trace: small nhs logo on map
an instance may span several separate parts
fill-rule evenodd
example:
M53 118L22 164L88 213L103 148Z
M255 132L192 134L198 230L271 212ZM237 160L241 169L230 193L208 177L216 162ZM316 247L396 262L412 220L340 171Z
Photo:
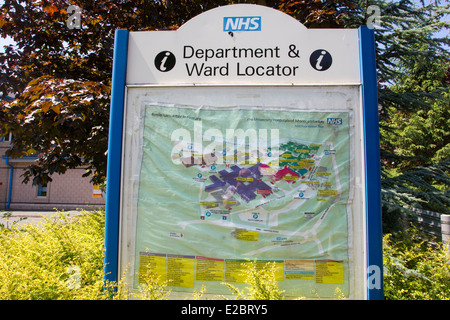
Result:
M342 125L342 118L327 118L327 124L336 125Z
M246 17L224 17L223 24L223 31L229 32L232 31L261 31L261 16L250 16Z

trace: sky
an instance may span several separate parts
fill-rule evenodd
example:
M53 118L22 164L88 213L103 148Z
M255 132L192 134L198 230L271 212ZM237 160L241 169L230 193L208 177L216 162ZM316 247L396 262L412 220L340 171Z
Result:
M5 39L0 37L0 52L4 52L4 46L7 45L12 44L14 43L13 39L9 38L9 37Z

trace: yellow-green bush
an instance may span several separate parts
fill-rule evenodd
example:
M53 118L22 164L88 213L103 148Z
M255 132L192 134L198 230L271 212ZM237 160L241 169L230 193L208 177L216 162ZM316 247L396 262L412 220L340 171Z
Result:
M80 212L78 216L71 217L66 213L59 213L38 223L13 224L7 228L0 228L0 299L97 299L102 298L103 276L104 222L104 211L95 211L93 212Z
M236 299L253 300L282 300L284 291L280 291L276 278L276 267L275 263L266 263L264 267L258 268L256 260L246 265L247 269L243 272L245 276L244 282L248 285L241 291L230 283L222 283L229 288L232 294L236 296Z
M104 211L82 212L71 218L67 213L59 213L38 223L25 223L20 226L16 223L0 224L0 299L90 299L167 299L171 293L167 288L167 282L160 281L150 274L146 275L145 285L136 293L130 293L123 281L106 284L109 290L103 291L104 225ZM389 235L384 237L384 290L386 299L450 299L450 266L447 250L443 245L430 246L423 242L417 242L413 232L401 240L394 241ZM275 277L274 265L268 264L261 270L254 261L245 273L247 287L241 291L230 284L226 284L237 299L283 299L283 292L279 290ZM207 289L203 288L200 292L194 293L193 298L201 298Z
M386 299L395 300L450 300L450 258L447 250L447 246L441 243L437 243L433 245L421 240L417 235L417 231L410 229L408 235L401 240L393 240L391 235L385 235L383 239L384 253L384 293Z

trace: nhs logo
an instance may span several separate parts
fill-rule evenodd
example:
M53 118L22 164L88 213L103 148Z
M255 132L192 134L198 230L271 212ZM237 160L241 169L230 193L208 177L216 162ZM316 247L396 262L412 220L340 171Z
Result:
M229 32L232 31L261 31L261 17L259 16L250 16L248 17L224 17L223 24L223 31Z
M342 125L342 118L327 118L327 124L334 125Z

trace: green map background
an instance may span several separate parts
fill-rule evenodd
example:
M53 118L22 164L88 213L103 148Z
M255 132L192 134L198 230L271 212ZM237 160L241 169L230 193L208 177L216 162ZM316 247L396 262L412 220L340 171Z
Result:
M310 259L327 259L343 261L345 268L345 281L343 285L327 284L317 284L312 280L285 280L280 282L280 287L289 295L315 296L311 292L312 288L322 297L333 296L335 288L339 287L345 294L349 294L349 257L347 200L349 196L350 174L350 121L348 112L297 112L293 111L229 108L211 109L146 105L143 135L143 151L139 190L135 254L137 258L134 270L138 270L140 252L148 251L154 253L190 255L224 259L255 259L261 260ZM211 182L207 179L204 185L195 180L200 169L196 166L186 167L172 162L172 149L174 144L171 140L172 132L179 128L185 128L190 132L193 140L194 119L201 119L204 132L210 128L215 128L225 133L227 129L278 129L281 142L285 138L302 140L325 144L326 141L332 141L335 149L342 192L339 203L334 204L316 231L324 251L321 255L315 241L308 241L300 245L282 247L260 253L255 256L247 256L244 254L273 244L277 234L260 233L258 242L236 240L232 233L234 229L217 225L201 223L200 216L199 194L202 188ZM297 232L304 232L312 228L320 217L322 212L334 203L332 196L325 202L319 202L312 197L298 209L278 215L278 226L267 228ZM229 293L226 287L217 282L198 282L194 283L197 290L205 283L208 293L222 294ZM263 206L267 209L274 210L283 209L293 198L286 197ZM331 156L323 158L320 164L332 172L331 181L334 176ZM254 227L262 225L240 220L232 215L230 221ZM343 118L343 125L327 125L327 118ZM184 229L178 223L197 219L199 223L190 224ZM308 126L306 121L324 121L322 127L315 124ZM312 219L305 218L304 212L316 212ZM170 232L183 234L182 238L169 237ZM175 287L173 291L193 291L189 288ZM224 169L225 165L218 165L216 171ZM251 206L255 200L247 204L240 201L242 205ZM246 119L267 119L267 121L255 121ZM207 194L203 191L200 197L204 198ZM204 171L203 177L208 178L208 173ZM296 237L301 241L304 237Z

